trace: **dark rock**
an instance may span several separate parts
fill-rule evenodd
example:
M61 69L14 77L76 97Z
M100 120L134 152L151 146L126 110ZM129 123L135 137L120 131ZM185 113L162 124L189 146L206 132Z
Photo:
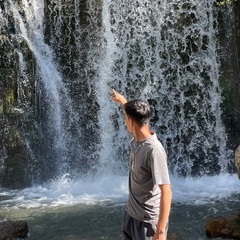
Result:
M3 222L0 222L0 240L10 240L19 239L23 239L28 237L29 229L27 223L24 221L7 221Z
M239 145L235 152L235 164L237 168L238 173L238 177L240 180L240 145Z
M214 218L213 219L209 219L207 223L206 224L206 235L211 238L219 238L217 237L225 238L236 239L240 239L240 214L234 214L224 217L223 216Z
M168 240L182 240L181 236L176 233L172 232L168 232L167 239Z

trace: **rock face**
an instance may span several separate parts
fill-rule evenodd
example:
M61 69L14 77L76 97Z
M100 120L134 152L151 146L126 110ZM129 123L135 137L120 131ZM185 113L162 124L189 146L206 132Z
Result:
M240 69L239 59L240 55L240 2L235 0L232 5L234 11L230 14L226 14L227 6L220 8L218 16L219 30L219 37L218 37L220 45L225 47L220 49L220 68L222 72L220 79L220 84L222 88L222 97L223 101L222 105L223 117L222 117L225 125L228 136L228 145L230 149L235 150L239 144L240 124L240 83L239 79ZM235 56L238 60L236 61L234 60Z
M24 221L8 221L4 222L0 222L0 240L10 240L19 239L23 239L28 237L29 229L27 223Z
M27 112L23 107L25 105L31 105L31 101L34 101L34 81L29 81L30 83L26 85L26 89L21 92L19 90L19 83L18 79L20 79L19 70L20 66L19 61L20 57L17 53L17 48L25 49L26 56L29 61L28 67L27 65L25 70L29 69L33 72L34 67L31 58L29 49L22 42L18 44L15 39L16 33L15 35L16 30L13 26L13 19L9 16L8 21L1 23L0 46L0 93L0 157L1 161L0 172L0 183L2 187L21 188L29 185L29 181L27 171L29 156L23 134L23 130L26 126L22 123L27 116L22 113ZM0 10L6 14L5 5L1 0L0 6ZM27 100L22 105L21 103L23 98Z
M22 188L30 185L33 177L42 180L48 179L45 168L51 173L55 169L54 165L49 167L45 165L44 159L50 159L48 152L51 153L51 139L47 140L44 134L48 129L39 127L39 121L45 122L43 115L47 118L43 113L45 110L44 105L40 108L40 100L44 95L42 91L36 91L36 87L41 85L36 60L25 40L20 38L11 15L11 11L7 11L5 1L0 1L1 20L0 47L0 152L0 187L15 188ZM61 9L63 24L61 28L63 32L56 34L59 24L55 24L53 20L58 19L58 10L55 5L55 1L45 0L46 5L45 12L45 40L54 50L55 58L59 60L59 66L67 81L76 78L75 82L71 80L71 94L76 105L84 99L86 104L77 110L83 113L91 124L87 129L88 135L82 135L83 149L89 149L88 142L93 143L98 137L98 123L97 114L90 114L97 111L99 106L94 100L90 79L94 79L94 73L97 69L95 62L91 63L89 53L93 49L97 49L92 56L99 55L99 31L101 27L101 9L102 1L97 0L94 10L95 19L89 16L86 1L80 1L78 13L79 19L74 20L73 13L74 6L68 0ZM219 51L222 75L220 80L224 100L222 104L224 121L229 139L229 148L234 150L239 143L240 127L240 83L239 79L240 39L240 2L234 1L234 17L231 23L226 13L227 9L223 9L217 20L220 29L218 38L219 46L223 46ZM186 25L191 24L196 18L191 14L187 19ZM84 119L80 113L80 127L86 128ZM189 40L189 49L194 49L198 46ZM91 65L91 71L78 66ZM78 48L78 42L85 43L84 47ZM84 31L80 34L76 33L80 26ZM181 61L189 61L184 53ZM84 84L79 84L79 79L86 79ZM208 37L203 42L203 49L208 41ZM79 41L75 39L76 34L80 36ZM121 60L115 66L122 65ZM19 3L19 8L22 1L13 1ZM53 161L55 164L55 157L52 157ZM22 10L20 15L24 15ZM87 162L83 156L83 161ZM68 48L69 43L72 47Z
M182 237L176 233L172 232L169 232L167 236L167 240L182 240Z
M236 239L240 239L240 214L233 214L226 217L219 217L212 219L208 220L208 221L206 224L206 235L211 238L219 238L217 237L225 238Z
M240 180L240 145L239 145L235 152L235 164L237 168L238 172L238 176Z

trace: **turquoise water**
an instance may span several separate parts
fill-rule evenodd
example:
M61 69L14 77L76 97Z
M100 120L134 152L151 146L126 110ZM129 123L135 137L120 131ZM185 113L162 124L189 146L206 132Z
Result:
M37 186L26 189L13 191L1 189L0 194L0 220L24 220L28 223L30 230L29 240L94 240L96 239L115 240L121 239L121 221L127 199L127 177L113 176L87 181L71 181L65 177L44 186ZM174 232L181 236L183 240L204 240L208 239L205 234L205 225L208 219L213 217L220 216L234 212L240 212L240 182L236 175L231 175L227 174L213 177L205 177L197 179L172 179L173 200L170 218L169 232Z
M97 239L116 240L121 239L121 220L123 213L125 204L124 203L117 205L111 203L104 202L93 205L81 204L69 207L43 208L27 210L23 209L13 210L13 212L3 211L1 213L1 218L3 218L3 213L7 217L16 220L23 220L27 221L30 229L30 233L29 240L78 240ZM238 200L240 196L234 196L233 199L228 199L210 204L202 205L190 205L173 203L170 220L169 232L174 232L181 236L183 240L203 240L208 239L205 234L205 225L208 218L240 210L240 206Z

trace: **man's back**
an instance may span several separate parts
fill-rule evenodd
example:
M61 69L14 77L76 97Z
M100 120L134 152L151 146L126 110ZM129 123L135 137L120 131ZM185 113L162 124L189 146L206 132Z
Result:
M127 208L128 213L133 217L141 221L149 222L150 221L154 222L158 220L159 213L160 197L160 190L158 186L160 184L169 184L170 182L168 173L167 168L167 157L164 149L162 145L158 140L156 134L151 133L153 134L145 140L141 142L136 142L134 139L131 143L131 158L130 165L129 188L129 198Z

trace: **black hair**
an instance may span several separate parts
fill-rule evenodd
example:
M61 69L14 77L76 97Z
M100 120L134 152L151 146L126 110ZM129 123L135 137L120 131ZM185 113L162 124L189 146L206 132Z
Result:
M136 100L131 100L124 104L124 108L125 112L129 118L132 118L137 124L142 125L146 124L149 122L150 118L150 107L148 103L139 99L134 99Z

